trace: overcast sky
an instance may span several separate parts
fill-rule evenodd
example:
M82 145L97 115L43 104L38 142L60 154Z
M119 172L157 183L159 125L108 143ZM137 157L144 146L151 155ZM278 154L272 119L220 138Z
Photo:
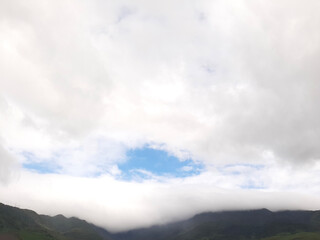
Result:
M320 2L316 0L301 1L295 0L175 0L154 1L146 0L29 0L0 1L0 202L31 209L50 215L61 214L80 217L113 231L123 230L184 219L200 212L231 209L268 208L272 210L287 209L320 209L320 48Z

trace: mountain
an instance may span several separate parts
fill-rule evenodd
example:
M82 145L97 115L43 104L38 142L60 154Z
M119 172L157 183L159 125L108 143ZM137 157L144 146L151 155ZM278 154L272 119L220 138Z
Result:
M280 239L289 239L290 235L294 236L298 233L303 236L309 235L317 238L293 238L296 239L320 239L320 211L290 211L272 212L266 209L259 210L243 211L232 211L212 213L203 213L195 216L188 220L156 227L134 230L123 233L114 234L113 238L117 240L147 240L151 239L156 240L212 240L259 239L273 236L273 240ZM279 234L281 238L277 238Z
M113 234L105 230L78 218L67 218L62 215L58 215L54 217L43 215L39 215L33 211L11 207L0 203L0 240L90 240L198 240L294 240L320 240L320 211L288 211L272 212L266 209L243 211L239 211L211 212L199 214L188 220L162 225L132 230Z
M111 240L109 232L92 224L74 217L70 218L67 218L62 215L59 215L52 217L44 215L39 215L34 211L12 207L0 203L0 240L6 239L10 236L12 239L31 240L104 240Z

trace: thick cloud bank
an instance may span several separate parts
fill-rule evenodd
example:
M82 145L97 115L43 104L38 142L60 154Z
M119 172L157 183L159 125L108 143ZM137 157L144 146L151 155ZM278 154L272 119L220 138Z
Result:
M188 199L216 198L210 189L229 189L232 197L232 189L256 189L254 194L243 192L243 199L251 199L249 206L258 206L259 192L267 191L270 197L272 191L290 191L299 194L310 194L312 199L319 197L320 113L317 106L320 101L319 66L320 2L315 0L303 2L297 0L265 1L236 0L232 1L212 0L163 1L125 0L62 1L19 0L0 2L0 168L0 181L10 185L1 187L0 201L14 202L15 196L6 192L16 188L16 194L24 194L23 181L15 179L20 175L24 180L26 172L19 173L15 165L38 164L45 167L42 172L53 172L59 175L31 173L27 194L30 199L42 199L46 187L38 191L30 191L31 185L41 178L47 185L54 178L63 178L72 190L80 179L109 176L117 187L120 172L118 164L127 160L126 151L147 145L166 151L182 160L190 158L206 166L195 189L186 183L188 194L172 199L178 202ZM117 200L129 195L136 196L136 191L128 192L126 186L123 192L113 192L115 200L110 205L98 201L95 206L107 215L112 205L118 203L125 209L131 203ZM102 180L92 180L92 184L98 184L104 197L114 187L111 183L104 185ZM200 209L197 204L190 204L190 213L197 210L218 209L220 205L213 202ZM43 203L68 199L68 190L65 195L59 194L43 199ZM144 180L137 188L139 199L146 190L147 198L153 193L143 187ZM168 179L161 187L167 188L180 189ZM153 222L168 221L171 217L155 215ZM139 200L133 209L127 209L134 215L144 203ZM144 216L161 207L154 203ZM180 216L183 210L172 211L173 216ZM123 227L132 227L133 217ZM96 220L109 227L108 220ZM154 175L150 181L163 182ZM58 210L69 212L60 203ZM137 225L147 224L147 220L137 221ZM194 189L203 190L192 195ZM79 200L79 207L87 203ZM279 206L286 201L281 198ZM295 180L290 176L294 171ZM239 202L239 207L247 207ZM112 228L122 228L114 224Z
M73 177L53 174L43 175L25 172L20 175L20 180L6 187L0 185L1 198L4 202L15 206L34 209L39 212L54 215L58 213L63 213L67 216L76 216L106 228L111 231L120 231L170 222L188 218L199 212L212 211L268 208L272 210L295 209L310 209L314 210L320 208L320 200L319 193L316 195L311 185L317 183L313 180L314 174L305 179L297 173L290 172L291 176L297 180L292 181L291 191L285 190L277 185L277 180L271 181L267 186L273 190L266 190L250 189L244 190L239 187L234 187L234 183L227 177L216 174L206 173L199 176L185 179L162 179L162 181L147 180L142 182L128 182L118 181L108 175L94 178ZM274 171L272 177L279 178L279 182L283 181L289 183L286 179L281 179L281 173ZM302 186L305 189L299 189L299 184L306 180L310 180L310 184ZM232 189L228 188L227 184L232 185ZM241 178L233 181L241 182Z

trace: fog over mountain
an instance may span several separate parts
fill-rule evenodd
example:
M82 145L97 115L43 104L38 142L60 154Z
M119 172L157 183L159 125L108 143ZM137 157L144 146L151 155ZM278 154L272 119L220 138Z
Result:
M320 211L284 211L274 212L264 209L237 211L208 212L195 215L191 218L166 224L157 225L147 228L141 228L128 231L113 233L84 220L75 217L67 218L60 214L52 217L45 215L40 215L31 210L4 205L0 203L0 239L7 240L16 240L20 239L25 240L31 239L52 240L147 240L151 239L158 240L200 240L204 239L225 240L243 240L247 239L256 240L295 240L299 239L308 240L315 240L320 238Z
M0 2L0 202L35 210L41 213L54 215L60 213L70 216L76 216L115 231L184 219L204 211L268 208L272 210L287 209L320 209L320 121L319 46L320 30L319 1L311 0L304 2L296 0L268 1L234 0L180 0L159 2L142 0L84 0L78 1L18 0Z

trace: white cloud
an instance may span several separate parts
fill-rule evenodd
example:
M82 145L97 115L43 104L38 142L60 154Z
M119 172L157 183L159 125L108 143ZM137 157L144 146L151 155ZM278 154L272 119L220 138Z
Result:
M318 25L318 14L313 10L315 2L301 5L284 2L280 6L262 2L258 4L247 1L229 2L216 1L180 2L166 2L157 7L145 1L121 2L42 3L35 1L29 5L17 1L13 7L3 3L2 32L2 53L1 67L4 74L1 83L2 94L9 103L13 105L37 126L35 132L40 133L51 141L86 141L87 136L98 134L133 147L148 142L164 143L168 150L177 149L187 150L196 158L209 162L219 162L258 161L264 151L270 151L278 157L289 161L309 161L319 159L319 151L316 143L319 137L316 104L318 100L317 87L318 68L316 62L318 51L317 39ZM17 139L11 139L9 145L15 147ZM26 139L25 145L32 144ZM54 151L53 147L47 147L50 151ZM33 145L38 146L39 140Z
M33 1L0 2L0 111L1 167L0 179L9 180L8 172L15 172L15 162L25 163L22 152L31 153L37 161L46 161L59 166L62 173L77 176L90 176L107 172L114 175L120 174L116 164L126 159L125 153L127 149L139 147L149 144L184 159L191 157L203 163L209 171L199 176L199 198L205 198L207 188L239 189L243 186L262 186L265 191L294 191L305 194L309 192L316 198L319 193L318 161L320 157L320 116L317 105L319 101L319 51L320 17L317 11L320 2L311 0L305 3L294 1L165 1L158 3L140 0L132 1ZM29 185L33 184L35 178L45 178L44 183L56 175L31 175ZM176 198L177 202L184 198L190 198L194 189L186 184L188 194ZM146 190L138 184L138 195L145 191L153 195L153 186ZM82 178L62 177L74 188L73 182ZM155 214L154 222L171 218ZM38 199L44 197L29 191L28 197ZM103 186L102 179L85 182ZM121 199L124 195L116 190L114 199ZM137 211L142 201L133 199ZM249 165L262 165L263 169L253 169ZM8 195L7 201L13 202L14 193ZM289 200L279 196L280 205ZM208 208L217 210L213 202ZM254 200L260 199L257 189ZM11 186L23 189L22 184ZM170 182L164 188L169 188L174 183ZM144 212L156 211L151 207ZM241 192L240 196L252 196ZM133 214L135 209L126 209ZM293 175L296 179L290 184Z
M205 211L268 208L272 210L287 209L320 209L320 198L313 189L313 184L320 184L315 178L320 172L312 172L307 176L302 176L298 173L288 170L280 172L273 168L272 178L257 177L262 171L248 174L255 181L263 181L270 190L261 190L249 189L245 190L235 186L240 182L248 181L243 175L236 178L216 172L214 173L206 172L200 175L183 179L163 179L159 181L152 179L139 182L127 182L115 180L111 175L105 175L95 178L72 177L67 175L41 174L32 173L23 171L19 180L12 182L10 186L0 185L1 201L13 205L24 208L30 208L42 213L53 215L60 213L70 216L80 217L113 231L117 231L163 223L187 218L199 212ZM305 192L298 191L302 182ZM291 189L287 190L286 184L291 184ZM287 179L289 173L291 178Z

